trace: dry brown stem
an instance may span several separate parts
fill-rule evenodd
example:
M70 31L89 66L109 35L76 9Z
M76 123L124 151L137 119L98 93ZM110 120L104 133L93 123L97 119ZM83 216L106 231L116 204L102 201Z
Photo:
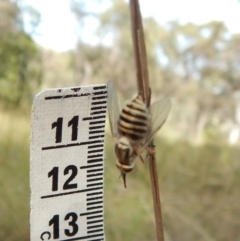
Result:
M146 104L149 105L151 96L150 92L147 63L147 59L143 28L142 23L140 9L139 5L138 0L130 0L130 5L132 24L132 32L134 51L135 60L138 91L142 96ZM163 228L161 209L160 199L160 195L158 182L157 167L156 162L155 147L152 140L149 146L149 150L147 158L149 165L150 176L154 208L157 238L158 241L164 241Z

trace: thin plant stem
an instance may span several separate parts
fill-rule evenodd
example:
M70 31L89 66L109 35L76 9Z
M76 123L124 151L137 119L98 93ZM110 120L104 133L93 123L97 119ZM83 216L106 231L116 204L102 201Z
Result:
M153 153L148 153L147 159L149 164L150 177L151 183L152 193L154 209L155 217L156 228L157 236L157 240L160 241L164 241L163 223L162 220L161 204L160 199L160 194L158 182L158 178L157 167L156 158L155 147L152 140L151 146L149 146L149 147Z
M142 96L145 103L149 106L151 101L151 93L149 85L148 71L147 64L147 57L142 23L140 9L138 0L130 0L130 4L132 28L132 34L135 60L138 91ZM152 140L148 148L147 158L149 165L150 177L152 193L154 210L157 236L157 241L164 241L163 227L162 218L161 208L159 187L158 182L158 177L156 159L155 147Z
M145 45L143 28L142 23L140 10L138 0L130 0L130 5L132 24L132 33L134 52L136 69L136 73L138 89L139 92L143 98L144 102L147 103L149 102L150 94L149 87L148 68L147 66L146 49Z

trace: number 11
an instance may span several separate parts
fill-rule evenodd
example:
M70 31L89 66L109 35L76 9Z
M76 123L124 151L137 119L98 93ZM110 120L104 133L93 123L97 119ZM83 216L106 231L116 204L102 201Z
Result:
M52 129L56 128L55 143L59 143L62 142L62 134L63 118L61 117L59 117L56 122L53 122L52 125ZM78 130L79 116L74 116L68 123L68 127L72 126L72 131L71 140L73 141L77 140L78 134Z

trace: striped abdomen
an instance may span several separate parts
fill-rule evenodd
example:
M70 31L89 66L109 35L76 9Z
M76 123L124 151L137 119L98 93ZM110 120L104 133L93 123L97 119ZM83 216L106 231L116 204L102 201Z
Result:
M142 99L141 95L138 95L138 96L124 107L120 115L118 123L118 131L120 135L125 136L131 141L139 141L143 139L146 135L148 133L149 123L150 116L149 111Z

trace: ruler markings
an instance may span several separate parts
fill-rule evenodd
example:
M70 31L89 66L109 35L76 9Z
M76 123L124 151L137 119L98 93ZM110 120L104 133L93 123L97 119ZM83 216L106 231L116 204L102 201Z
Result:
M87 229L98 228L104 227L103 226L103 224L98 225L88 226Z
M102 137L102 141L101 142L104 142L104 137L105 137L105 134L104 133L100 133L100 134L99 133L94 135L92 134L89 134L88 139L89 141L95 141L90 139L91 138L95 136ZM95 143L91 143L91 144L95 144ZM100 142L100 141L99 141Z
M92 105L96 105L107 104L107 101L95 101L97 102L92 102Z
M89 216L85 217L88 218L86 219L90 221L87 221L87 224L92 224L101 222L103 217L103 213L102 215Z
M103 177L95 177L93 178L87 178L87 182L94 182L95 180L95 182L103 179L101 178Z
M86 117L81 120L85 121L90 120L100 119L104 118L105 120L105 116L94 116L92 117Z
M46 100L60 99L73 98L79 97L83 97L91 95L91 93L82 93L84 94L79 94L65 95L66 96L62 95L50 96L46 96L45 99Z
M104 114L106 114L106 110L102 110L100 111L95 111L90 113L90 115Z
M103 121L93 121L89 122L90 125L101 124L105 124L105 120ZM98 126L98 128L99 128L99 127ZM90 129L91 129L91 128L90 127Z
M88 146L88 149L97 148L102 147L103 149L104 145L102 144L98 145ZM89 153L89 152L88 151L88 153Z
M87 188L90 188L96 186L102 185L103 186L103 182L99 182L99 180L95 180L92 182L89 183L88 180L87 181L88 184L86 185L87 186ZM94 182L95 181L95 182Z
M87 241L103 241L105 239L93 239L95 240L92 239Z
M107 99L107 96L106 95L104 96L93 97L92 100L103 99Z
M89 198L87 198L87 201L93 201L98 199L102 199L104 197L100 196L99 197Z
M101 95L105 94L106 97L107 91L98 91L96 92L88 93L76 94L60 95L51 96L47 96L46 95L45 100L62 99L73 98L84 97L94 95Z
M102 176L103 175L103 171L102 173L97 173L89 174L88 173L87 178L98 176Z
M98 181L102 180L102 176L101 178L87 179L87 182L91 182Z
M90 158L101 157L103 155L101 154L97 154L95 155L91 155L87 156L88 160ZM98 150L98 152L99 152L99 151Z
M102 160L103 161L102 155L98 154L96 155L89 155L87 158L88 161L97 160ZM101 152L99 151L98 152L94 152L94 154ZM104 151L100 151L102 152Z
M95 224L99 224L97 223L101 222L102 218L103 220L103 215L96 215L98 216L94 216L90 217L92 216L87 217L87 220L90 220L88 221L87 222L87 225ZM95 219L97 220L94 220Z
M88 164L99 162L103 162L103 159L101 158L97 158L99 159L91 159L87 161L87 165Z
M102 229L98 229L94 230L90 230L86 232L89 234L94 233L101 232L104 230Z
M102 180L103 173L98 173L98 175L90 176L92 177L87 177L86 181L87 179L87 182L98 181L100 177ZM89 184L88 184L87 183L87 187L90 187L88 185L91 185Z
M92 109L90 110L96 110L107 109L107 106L95 106L90 108Z
M92 193L87 193L87 196L98 195L103 194L103 192L96 192Z
M97 144L95 145L88 146L88 150L87 161L88 164L95 163L100 163L98 164L89 165L79 168L87 168L87 188L94 187L98 187L99 185L103 188L103 169L96 169L96 167L103 166L103 154L104 156L103 150L104 144ZM99 126L101 124L105 124L106 112L107 107L99 108L99 104L106 104L108 101L100 101L107 98L107 95L103 96L96 96L92 97L91 110L93 111L90 113L91 117L87 117L82 120L89 120L89 140L97 139L99 138L104 139L105 137L104 126ZM103 219L103 215L97 215L92 216L93 212L96 214L99 212L103 213L103 192L93 192L87 193L87 197L92 197L86 199L87 203L87 211L91 211L91 214L87 216L87 220L93 220L87 222L87 233L90 234L94 233L103 232L103 221L101 221ZM92 127L92 125L99 125L96 128ZM101 218L101 220L95 220L93 219ZM102 149L95 149L100 147ZM93 224L99 224L97 225L91 225ZM104 121L102 120L104 117ZM97 209L101 209L100 211ZM94 211L93 210L98 210Z
M103 166L103 164L94 164L96 165L91 165L81 166L80 169L85 169L90 168Z
M93 224L97 224L97 223L101 222L102 218L103 218L103 215L99 215L95 216L88 216L87 219L88 220L90 221L87 221L88 226L89 225ZM99 219L100 217L101 219ZM94 220L95 219L97 220Z
M102 214L91 216L86 216L87 221L87 225L89 225L94 224L94 225L100 222L101 222L102 218L103 220L104 214L103 216L103 212L102 210Z
M102 130L93 131L89 131L89 134L93 134L104 133L105 132L103 128Z
M93 92L93 95L101 95L105 94L106 96L107 92L108 91L96 91L98 92Z
M101 209L103 209L103 206L97 206L93 207L88 207L87 210Z
M92 224L96 223L103 222L103 219L98 219L100 220L88 221L87 224ZM90 218L92 217L87 217L87 220L92 219ZM97 217L97 216L93 217L92 218L93 219ZM102 217L103 217L103 216L102 215Z
M94 197L90 198L85 199L90 202L94 201L98 201L99 199L103 199L103 195Z
M103 224L98 224L100 225L91 225L87 227L87 229L98 228L103 227Z
M105 235L103 234L105 233L100 233L102 234L90 235L79 237L68 239L63 239L59 241L72 241L85 239L90 238L101 236Z
M83 189L71 192L60 193L56 194L48 195L41 196L41 199L56 197L60 196L69 195L77 193L87 192L90 191L102 189L102 187L97 187L95 188L91 188Z
M99 162L103 162L103 159L91 159L93 160L88 160L87 162L88 164L93 163Z
M90 201L95 201L101 199L103 199L103 193L99 194L99 196L97 195L86 199L86 200L92 202ZM88 195L88 197L89 197L89 196Z
M96 160L98 161L101 160L103 161L102 155L95 155L93 156L92 154L92 157L88 157L87 160L91 162L93 159L93 161ZM99 152L100 152L100 151L99 150ZM94 154L95 154L95 153L94 152ZM100 158L99 159L99 157L100 157Z
M97 201L95 202L91 202L87 203L87 206L89 206L102 203L102 201Z
M102 161L100 160L104 161L103 160L102 156L98 156L94 157L88 158L87 164L88 163L92 161ZM99 152L100 152L100 151L99 150ZM96 157L97 157L97 158L96 159ZM101 158L98 158L99 157Z
M98 121L90 121L89 123L90 125L101 124L105 124L105 119L104 121L100 120ZM99 127L98 126L98 128L99 128Z
M97 183L87 184L87 187L90 187L102 185L103 187L103 182L99 183Z
M105 85L103 86L94 86L93 89L95 90L102 89L106 89L108 87Z
M42 147L42 150L48 150L52 149L65 148L79 146L83 145L87 145L91 144L100 143L104 141L105 140L96 140L94 141L90 141L77 143L62 145L52 146Z
M100 129L105 127L103 126L91 126L90 125L89 130ZM92 125L91 122L88 124ZM104 123L105 123L105 122L104 121ZM95 123L94 122L94 124L95 124Z
M106 135L99 135L97 136L90 136L89 139L92 139L90 140L95 139L106 137L104 136Z
M86 216L87 220L91 220L92 221L87 221L90 222L86 224L96 223L100 221L101 219L98 218L103 218L103 214L100 214L101 215L90 216ZM92 220L94 219L95 219L97 220ZM102 212L103 213L103 209Z
M90 150L89 149L88 154L94 153L101 152L105 151L102 149L98 149L94 150ZM95 144L95 148L99 147L103 147L99 145L100 146L96 146Z
M103 133L105 137L105 131L104 133L103 129L99 129L101 128L89 131L89 136L102 135Z
M103 168L98 168L100 169L87 170L87 173L96 172L101 171L103 174Z
M105 239L96 239L92 240L93 239L87 241L103 241Z
M96 214L103 213L103 210L98 210L100 211L89 212L81 213L80 216L85 216L92 215ZM99 215L96 217L103 217L103 215Z
M100 106L95 106L91 107L91 110L94 110L92 111L97 110L106 110L107 109L107 105L104 105Z

